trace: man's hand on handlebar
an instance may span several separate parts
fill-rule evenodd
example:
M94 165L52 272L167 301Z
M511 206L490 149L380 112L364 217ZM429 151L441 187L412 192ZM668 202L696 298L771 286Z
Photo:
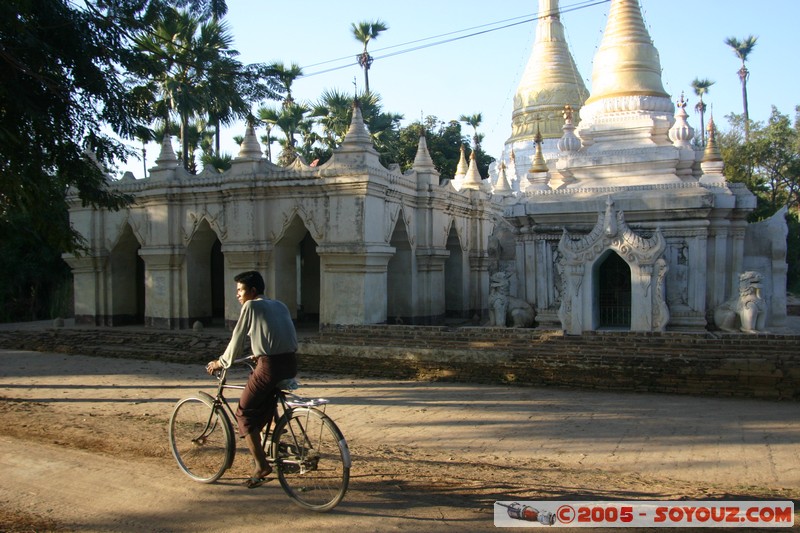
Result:
M223 365L218 361L220 360L213 360L208 363L206 367L206 371L209 375L213 375L214 373L215 372L223 369Z

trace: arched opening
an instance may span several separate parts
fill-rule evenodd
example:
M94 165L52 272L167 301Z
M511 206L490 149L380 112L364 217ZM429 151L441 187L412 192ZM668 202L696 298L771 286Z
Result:
M111 282L110 301L110 315L108 319L108 325L112 326L131 325L143 325L145 317L145 263L138 253L141 247L130 226L126 225L117 243L112 250L110 256L110 278Z
M224 267L224 256L221 249L222 245L219 239L215 239L211 251L211 291L212 313L212 325L219 327L224 327L225 323L225 290Z
M196 320L207 326L215 325L224 326L224 260L219 239L206 220L202 220L186 249L186 286L188 321L183 327L190 327Z
M320 311L320 259L316 250L317 244L308 230L299 244L296 263L296 268L300 282L297 287L297 300L300 304L297 311L297 318L298 322L318 323Z
M599 263L596 269L596 304L598 323L598 328L618 328L631 329L631 270L629 266L617 253L610 251Z
M444 283L445 311L446 317L455 318L465 318L464 293L464 274L463 253L457 231L454 225L450 229L447 240L446 247L449 255L445 262L444 271L445 278Z
M282 238L275 245L273 252L272 287L268 281L267 292L273 294L275 298L286 304L295 319L299 322L318 323L319 319L321 290L320 285L320 260L317 250L317 244L299 217L295 217L289 225Z
M413 274L413 254L404 222L401 214L396 224L389 244L395 248L395 253L387 264L387 323L391 324L406 323L413 323L414 316L412 278Z

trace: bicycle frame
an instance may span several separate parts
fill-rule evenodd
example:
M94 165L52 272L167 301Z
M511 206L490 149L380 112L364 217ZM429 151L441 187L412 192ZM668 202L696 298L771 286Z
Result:
M297 382L292 379L276 383L276 399L272 423L263 429L260 444L266 454L269 464L274 466L278 480L288 496L304 509L320 512L329 511L339 504L347 491L351 461L349 449L341 431L325 412L329 401L323 398L309 399L292 394ZM214 373L218 381L215 395L201 391L178 402L170 418L169 427L170 448L182 471L197 482L210 483L217 481L233 464L237 448L235 425L236 413L225 397L225 389L243 391L246 385L228 384L229 374L228 369L222 369ZM233 362L247 364L253 372L255 359L248 357Z
M261 444L267 454L269 461L273 464L277 461L268 445L271 439L270 428L275 427L281 418L290 416L293 409L300 407L316 409L325 414L325 407L329 401L324 399L303 399L281 388L276 388L275 393L277 401L271 424L262 430L263 434ZM233 385L227 384L227 368L221 371L218 377L219 382L215 396L199 391L202 395L206 396L212 401L215 408L223 408L223 412L226 412L229 421L236 421L237 417L224 395L224 390L244 390L245 385ZM204 431L195 440L204 439L214 428L214 410L211 410ZM252 358L247 357L233 361L236 363L245 363L253 371ZM305 427L301 426L303 444L311 445L311 443L305 431ZM289 426L293 442L298 443L298 436L293 428ZM305 456L298 462L302 472L306 471ZM286 464L293 464L293 461L287 461ZM304 445L302 449L308 449Z

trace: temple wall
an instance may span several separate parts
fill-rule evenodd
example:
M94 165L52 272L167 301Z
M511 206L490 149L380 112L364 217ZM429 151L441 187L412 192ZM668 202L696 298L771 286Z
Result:
M65 257L74 270L77 321L102 325L137 323L155 328L186 329L197 319L213 320L210 295L217 283L224 287L224 323L230 325L237 320L240 308L233 290L233 275L254 268L265 276L267 296L284 300L295 318L314 316L323 324L379 324L391 320L404 323L442 324L448 312L462 317L486 312L486 245L499 210L491 206L488 195L475 191L458 192L422 171L403 174L380 167L340 168L311 168L298 163L286 170L260 161L241 162L225 174L205 172L193 177L178 167L155 168L148 179L115 181L112 186L136 196L136 204L116 213L83 208L73 199L71 223L87 241L90 250L86 257ZM211 251L216 241L222 257L222 280L212 278Z

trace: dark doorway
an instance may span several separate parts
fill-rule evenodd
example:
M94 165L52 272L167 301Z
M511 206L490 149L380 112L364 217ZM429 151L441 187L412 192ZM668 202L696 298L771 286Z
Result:
M631 272L629 265L617 254L611 251L598 267L598 326L602 328L631 328Z

